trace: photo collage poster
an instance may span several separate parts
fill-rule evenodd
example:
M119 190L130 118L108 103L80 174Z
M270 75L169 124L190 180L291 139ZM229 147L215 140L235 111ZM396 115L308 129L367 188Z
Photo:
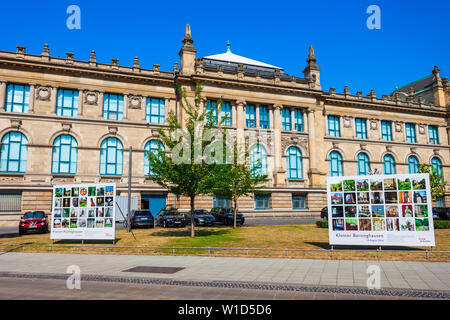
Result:
M413 239L413 242L429 245L427 241L420 241L421 235L432 232L432 239L434 244L434 236L429 185L429 179L427 174L413 174L409 175L381 175L346 177L328 177L328 212L330 232L330 239L342 239L346 244L353 241L342 234L336 237L336 233L347 231L358 232L386 233L392 235L383 237L374 237L374 242L378 243L406 245L406 241ZM369 244L367 238L361 237L363 244ZM396 233L405 237L392 236ZM354 235L355 240L361 238Z
M52 206L53 210L52 219L52 234L70 234L75 235L75 238L86 236L86 240L90 238L90 235L99 235L102 231L115 228L115 214L114 210L115 198L115 184L81 184L79 185L68 185L54 186L53 191L53 202ZM115 232L106 232L107 235L116 233Z

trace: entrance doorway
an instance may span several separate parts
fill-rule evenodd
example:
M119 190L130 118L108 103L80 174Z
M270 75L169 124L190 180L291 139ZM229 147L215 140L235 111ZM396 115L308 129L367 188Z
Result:
M160 195L141 195L141 209L150 210L153 216L156 216L160 211L161 210L165 208L166 204L166 199L167 195L163 194L158 194Z

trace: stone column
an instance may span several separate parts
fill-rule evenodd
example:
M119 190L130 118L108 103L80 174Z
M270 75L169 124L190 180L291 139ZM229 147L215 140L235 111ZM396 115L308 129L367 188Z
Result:
M274 128L274 112L273 108L269 108L268 106L269 110L268 109L269 113L269 128L272 129Z
M255 109L256 124L256 128L260 128L260 115L259 117L260 113L260 105L258 104L256 105L255 106L256 111Z
M57 94L58 88L53 86L52 88L51 86L51 98L52 96L54 100L53 101L53 107L52 114L56 114L57 104ZM30 98L31 100L31 97Z
M169 108L171 100L170 98L165 98L165 114L164 123L167 123L167 120L169 112ZM144 114L146 114L146 99L143 99L143 104Z
M315 130L315 110L312 108L308 108L308 116L309 138L309 170L308 174L311 186L316 185L320 185L320 181L319 160L321 160L317 158L317 144Z
M305 109L300 110L302 111L302 116L304 132L309 132L309 128L308 119L307 114L308 116L308 111L309 110ZM305 118L306 115L306 120Z
M30 85L29 103L29 107L28 112L30 113L34 113L34 108L35 96L35 92L36 84L32 83ZM55 108L55 113L56 111L56 107ZM57 98L58 97L54 98L57 99ZM55 105L56 106L56 102Z
M236 106L236 138L238 157L237 156L238 163L243 163L245 160L245 141L244 128L245 114L244 109L246 102L247 101L241 100L237 100L235 104Z
M6 81L2 80L0 80L0 111L6 111Z
M291 131L295 131L295 108L290 108L291 116Z
M128 99L129 95L130 94L126 93L123 96L123 118L124 120L127 119L127 111L129 103L128 104L129 97Z
M274 176L274 182L276 186L284 185L286 184L285 177L285 172L282 165L282 154L281 131L281 125L282 121L281 116L281 111L284 106L276 104L274 105L273 120L273 126L274 132L273 136L274 140L274 171L275 169Z
M103 105L104 97L104 93L103 91L99 91L98 100L99 113L97 114L99 114L99 118L102 118L103 116Z
M78 115L82 117L83 117L84 107L84 93L83 89L79 89L78 92L79 93L78 100Z
M236 112L237 110L235 102L234 104L233 102L231 107L232 109L232 113L231 126L236 126L237 128L237 117Z

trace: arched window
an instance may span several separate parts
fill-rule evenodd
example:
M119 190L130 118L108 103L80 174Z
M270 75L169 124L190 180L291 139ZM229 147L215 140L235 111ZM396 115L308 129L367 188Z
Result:
M68 135L61 135L56 138L54 142L53 152L52 159L52 173L57 174L76 174L77 168L77 142L72 136Z
M253 176L258 175L263 175L267 174L267 155L266 151L264 147L258 144L254 146L253 146L250 152L250 169L252 170L252 174Z
M100 164L100 175L122 175L123 167L123 146L121 142L116 138L110 138L104 139L101 145Z
M23 173L26 171L27 151L27 146L28 140L22 133L18 132L9 132L3 137L2 142L0 158L0 172Z
M420 172L419 171L419 163L418 159L414 156L410 156L408 159L408 172L411 174Z
M439 175L442 175L442 165L440 159L436 157L434 157L433 159L432 157L431 164L432 168L436 170ZM443 179L443 177L441 180L442 183Z
M342 176L343 174L343 168L342 157L340 153L336 151L334 151L330 153L329 158L329 166L330 176Z
M147 151L148 152L154 154L154 155L158 155L158 150L160 146L163 151L165 150L164 145L159 141L155 140L151 140L146 143L146 144L144 148L147 152L145 152L144 155L144 175L146 176L150 175L154 175L151 171L150 163L149 160Z
M358 154L357 159L357 165L358 175L368 175L370 171L370 167L369 158L367 154L362 152Z
M287 178L290 179L301 179L303 178L302 171L302 154L300 150L298 148L294 147L290 147L287 151L287 156L286 160L287 164Z
M383 157L383 162L384 174L394 174L396 173L395 162L394 158L390 155L388 154Z

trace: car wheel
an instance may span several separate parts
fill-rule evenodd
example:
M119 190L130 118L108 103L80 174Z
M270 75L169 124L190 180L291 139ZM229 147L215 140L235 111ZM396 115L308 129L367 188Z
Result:
M240 222L240 226L243 226L244 222Z

